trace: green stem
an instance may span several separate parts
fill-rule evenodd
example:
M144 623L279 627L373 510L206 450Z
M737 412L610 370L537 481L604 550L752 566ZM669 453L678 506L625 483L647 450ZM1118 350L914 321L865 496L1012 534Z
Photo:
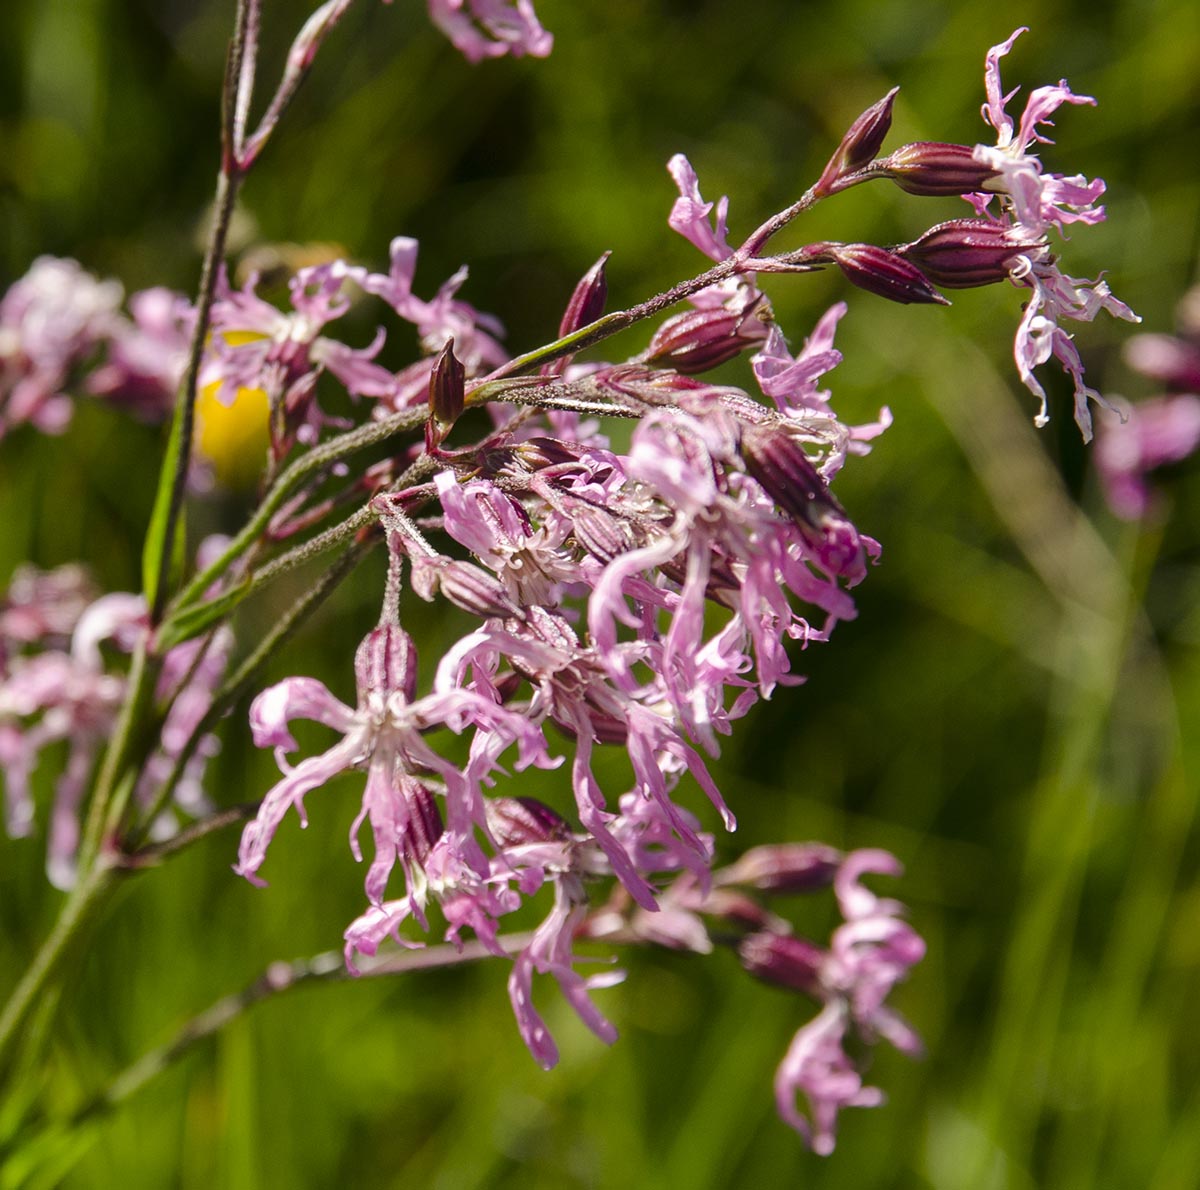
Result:
M355 978L346 969L341 951L328 951L303 961L273 963L259 978L240 992L224 997L181 1027L170 1041L148 1052L115 1077L110 1085L72 1114L71 1123L76 1125L111 1111L192 1049L253 1006L307 983L333 984ZM492 957L494 952L475 940L459 944L446 943L361 962L359 974L364 977L376 977L449 967ZM532 931L497 938L496 942L509 955L526 948L533 936Z
M68 898L54 927L8 1000L0 1016L0 1075L7 1069L26 1020L64 960L69 957L84 931L107 902L118 882L119 874L110 863L97 862Z
M291 464L275 483L251 518L222 554L194 578L187 588L172 602L172 613L204 599L207 591L229 568L237 559L256 543L269 524L271 518L300 483L322 469L351 455L423 424L428 412L423 409L404 412L379 422L374 422L339 436L311 450Z
M229 49L222 121L222 162L218 172L213 221L202 266L194 327L176 415L177 424L173 436L174 448L168 455L165 465L173 468L169 488L160 484L159 502L165 497L167 503L162 531L152 545L155 555L148 571L153 577L153 589L146 592L150 608L150 623L157 624L166 605L171 576L170 564L184 501L191 454L199 376L221 262L243 174L236 168L232 148L249 15L247 0L238 0L234 33ZM158 521L157 510L151 524Z
M147 720L161 663L159 659L150 657L147 639L144 635L133 652L127 680L126 694L112 738L105 752L93 791L79 851L78 866L81 876L89 871L101 851L106 824L110 823L115 802L124 803L133 784L133 773L129 771L135 747L142 726Z

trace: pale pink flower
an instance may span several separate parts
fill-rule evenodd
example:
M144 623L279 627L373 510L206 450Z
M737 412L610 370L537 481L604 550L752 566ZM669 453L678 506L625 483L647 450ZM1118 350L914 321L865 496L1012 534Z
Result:
M71 420L72 408L68 388L76 369L85 364L120 323L119 312L123 289L117 281L99 281L72 260L43 256L34 261L27 274L12 285L0 301L0 439L13 426L28 422L44 433L60 433Z
M133 321L121 320L109 336L106 358L87 378L87 391L121 406L132 409L147 418L163 418L173 409L186 365L195 318L194 309L184 296L161 286L132 294L128 304Z
M1052 143L1040 130L1063 104L1095 104L1094 98L1074 94L1063 80L1057 85L1033 90L1018 124L1005 110L1016 91L1005 94L1000 80L1000 59L1008 54L1024 26L988 52L985 70L986 102L982 110L985 121L997 131L997 146L976 146L975 159L997 171L998 176L989 186L1000 194L1000 218L1031 243L1038 240L1052 228L1061 233L1068 223L1096 224L1105 218L1104 208L1095 205L1104 192L1104 181L1047 172L1029 148L1036 143ZM1034 423L1042 427L1048 420L1046 393L1033 370L1054 357L1073 380L1075 419L1086 442L1092 437L1089 400L1108 407L1101 395L1085 383L1082 361L1070 335L1060 326L1061 320L1091 321L1101 309L1128 321L1141 321L1129 308L1114 297L1103 279L1083 280L1064 275L1049 247L1034 247L1015 256L1009 277L1020 288L1032 290L1014 340L1014 353L1020 378L1041 403ZM980 215L986 213L995 194L985 193L967 196Z
M447 827L462 839L484 821L481 784L498 765L500 755L511 743L518 746L517 767L552 765L539 730L524 717L473 691L455 688L416 698L416 654L410 637L396 626L384 626L371 632L360 645L354 661L359 696L355 709L345 705L315 678L289 678L262 692L251 706L251 726L256 744L273 747L284 778L264 797L257 816L243 831L236 871L255 882L270 842L288 810L294 808L305 826L304 796L344 770L366 768L368 777L360 814L352 831L351 847L358 858L357 829L365 819L371 822L376 852L365 882L369 901L379 905L402 848L417 787L430 776L446 784ZM287 724L295 717L313 719L338 731L343 738L326 752L291 766L285 755L297 747ZM441 757L424 739L424 731L438 724L458 733L474 728L472 756L463 770Z
M553 37L540 24L530 0L429 0L429 13L431 19L468 61L475 62L504 55L545 57L552 51Z
M262 390L274 406L282 406L290 433L306 445L314 444L324 424L341 424L323 415L315 403L315 385L322 370L330 372L355 396L382 397L393 391L393 374L373 361L385 341L382 328L368 347L355 349L320 333L327 324L345 314L351 306L344 287L354 272L342 261L300 269L288 284L293 310L287 314L257 296L255 276L240 290L232 290L222 273L212 311L211 332L200 375L201 387L215 386L216 400L232 406L240 390ZM291 441L287 438L275 445L276 453L285 453Z
M764 931L746 937L740 951L745 967L760 978L797 989L824 1002L820 1014L797 1032L775 1077L776 1102L781 1116L802 1134L817 1154L827 1155L834 1149L837 1114L842 1108L876 1106L885 1101L881 1090L866 1085L843 1045L851 1033L870 1046L882 1037L906 1053L919 1055L922 1044L913 1029L885 1002L892 989L925 954L924 942L900 916L904 908L894 900L878 897L859 882L865 873L901 874L900 864L887 851L863 850L846 855L834 878L834 890L845 922L834 931L828 952L800 938ZM808 1119L797 1107L797 1095L804 1095L809 1105Z
M1146 517L1155 506L1155 493L1148 478L1156 469L1187 459L1200 447L1200 395L1182 394L1151 399L1128 408L1123 419L1116 415L1103 419L1095 453L1095 462L1105 496L1111 509L1123 519L1136 520Z

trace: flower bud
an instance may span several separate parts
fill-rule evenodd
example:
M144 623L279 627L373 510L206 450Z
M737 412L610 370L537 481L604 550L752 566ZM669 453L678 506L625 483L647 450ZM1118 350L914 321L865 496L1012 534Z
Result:
M827 572L851 578L861 577L865 567L863 544L855 527L805 453L801 444L777 426L755 425L744 428L740 449L747 470L782 511L789 515L816 556L816 560Z
M409 703L415 698L417 677L417 660L415 646L410 635L394 623L373 629L363 640L356 651L355 666L359 704L365 704L371 695L387 696L399 691Z
M871 171L874 176L887 176L906 192L921 196L958 196L987 190L989 182L998 175L997 171L976 160L972 146L934 142L915 142L899 148Z
M453 605L482 618L497 617L524 620L525 612L495 577L474 563L437 556L432 558L415 551L411 557L413 589L427 601L432 601L435 588Z
M970 288L1007 280L1015 258L1022 252L1038 251L1046 245L1044 240L1030 240L1011 227L984 219L959 219L938 224L913 242L896 249L900 255L917 265L932 282L948 288Z
M564 337L597 320L603 313L607 297L606 264L612 253L606 251L579 281L569 301L560 324L559 337Z
M444 345L433 366L429 383L429 404L430 416L426 426L426 448L432 451L441 443L463 410L465 386L465 368L453 353L454 340L450 337Z
M405 776L400 780L408 814L401 830L401 844L404 855L419 867L423 867L434 845L444 832L441 814L435 797L429 789L411 777Z
M582 547L592 556L604 563L610 562L616 557L629 551L635 547L635 535L628 521L616 517L604 510L585 504L571 514L574 536Z
M898 93L899 87L892 89L885 97L864 111L852 124L813 189L816 194L825 195L837 192L841 179L866 165L874 158L891 126L894 97Z
M744 349L765 339L765 328L752 317L756 302L750 307L737 312L721 307L695 309L667 319L653 336L648 349L648 361L688 375L704 372L736 357Z
M823 999L820 970L826 954L821 948L803 938L766 931L761 931L745 937L738 946L739 959L747 972L763 981L804 992L818 999Z
M554 810L536 799L525 797L513 798L498 797L486 799L486 815L488 828L501 848L551 842L568 842L571 837L570 823Z
M903 304L949 304L918 268L890 250L870 244L833 244L827 246L827 253L838 265L848 280L857 286L884 298Z
M703 911L707 916L720 919L724 923L746 931L753 931L788 928L786 923L747 894L732 888L719 888L713 890L704 900Z
M843 858L841 851L821 843L792 843L754 847L746 852L734 863L717 874L716 883L746 885L763 892L782 893L815 891L831 885Z

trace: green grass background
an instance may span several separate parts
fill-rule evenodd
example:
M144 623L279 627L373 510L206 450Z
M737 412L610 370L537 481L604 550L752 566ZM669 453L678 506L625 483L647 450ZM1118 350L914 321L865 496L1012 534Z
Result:
M797 660L810 679L744 721L716 768L742 828L721 850L792 838L891 848L909 869L898 887L930 952L896 1000L926 1038L930 1056L917 1065L881 1047L869 1074L890 1096L884 1109L844 1114L836 1155L816 1159L773 1114L770 1075L808 1006L745 978L731 956L628 955L628 983L599 997L623 1036L609 1051L576 1023L550 986L539 991L564 1059L546 1075L524 1053L508 1010L501 965L298 991L241 1019L104 1121L4 1165L0 1187L265 1187L746 1187L1189 1190L1200 1184L1200 889L1194 823L1200 738L1200 475L1175 478L1167 517L1138 531L1105 513L1061 383L1053 385L1054 422L1036 434L1008 352L1020 298L1008 286L957 295L952 310L894 307L824 275L771 282L778 317L797 343L831 300L851 301L838 339L847 359L829 378L844 417L862 421L887 402L897 425L838 481L841 499L885 553L858 594L861 617ZM662 166L675 150L689 154L708 198L730 194L733 231L747 231L810 184L851 119L899 83L893 140L981 140L982 55L1021 22L1033 26L1005 63L1005 83L1029 89L1064 77L1100 107L1063 109L1047 167L1108 179L1110 223L1077 233L1063 251L1068 272L1108 278L1152 330L1167 331L1197 261L1200 10L1189 0L1017 4L724 2L539 0L539 14L558 39L551 59L467 66L429 26L418 2L361 0L323 50L315 72L244 192L245 236L260 241L332 241L378 268L395 233L421 238L420 294L469 261L468 300L505 318L514 350L548 338L575 278L608 248L612 309L698 269L699 256L664 225L674 191ZM18 277L39 252L71 255L133 289L162 282L191 291L214 170L217 98L232 4L154 0L18 0L0 10L0 280ZM222 834L133 883L102 924L55 1005L51 1060L27 1079L27 1099L60 1114L220 995L249 983L269 962L331 948L361 904L361 874L345 847L359 787L352 777L310 797L311 829L283 828L258 891L229 872L236 838ZM0 445L0 579L19 561L88 560L110 589L132 589L160 444L159 432L83 406L64 438L17 433ZM0 841L0 992L7 990L52 921L59 899L43 882L41 840ZM366 566L271 674L314 673L349 697L352 647L377 614L382 574ZM872 185L829 204L788 236L898 242L963 208ZM236 723L210 773L213 797L229 803L260 797L273 773ZM1154 391L1120 362L1126 325L1104 321L1077 334L1095 384L1136 398ZM306 4L267 3L262 88L267 90ZM194 530L233 525L245 502L229 496L197 511ZM462 624L416 619L427 664ZM21 1138L18 1102L0 1111L0 1137ZM246 614L245 640L273 614L268 606ZM562 802L552 777L520 786Z

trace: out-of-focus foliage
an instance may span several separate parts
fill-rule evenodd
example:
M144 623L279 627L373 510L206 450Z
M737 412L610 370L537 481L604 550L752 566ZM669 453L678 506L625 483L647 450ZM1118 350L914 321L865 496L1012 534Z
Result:
M774 1115L769 1077L798 1021L794 999L749 982L731 957L629 957L630 981L603 999L623 1038L606 1052L545 989L544 1004L565 1056L551 1075L533 1066L512 1025L499 966L308 990L256 1010L87 1133L82 1156L63 1148L66 1187L729 1187L1188 1187L1200 1184L1200 1039L1186 1007L1198 993L1200 889L1194 826L1200 739L1200 474L1177 479L1170 520L1139 533L1104 512L1061 385L1051 428L1036 435L1008 355L1018 296L1002 287L957 295L953 309L897 308L855 291L838 339L847 359L828 379L849 422L891 405L897 424L839 483L842 501L885 553L859 594L860 618L800 660L810 678L744 722L719 764L744 844L804 838L892 849L909 867L902 893L931 951L899 1001L929 1043L923 1065L881 1052L870 1077L890 1093L887 1108L846 1114L833 1158L812 1157ZM1200 205L1194 135L1200 120L1200 12L1192 2L923 4L539 0L539 15L558 40L549 60L466 64L432 31L417 0L361 0L331 40L244 196L239 245L328 243L380 267L393 234L419 237L423 293L469 261L468 301L502 315L514 350L549 338L576 277L609 248L610 307L631 303L703 264L664 224L674 194L663 164L675 150L689 154L709 198L729 193L733 229L747 231L810 184L853 117L900 84L893 139L989 140L980 118L983 52L1022 22L1033 28L1006 62L1005 82L1029 88L1065 77L1100 106L1061 111L1047 166L1108 179L1109 223L1073 237L1066 268L1083 277L1107 267L1112 288L1160 331L1195 272ZM40 252L70 255L127 285L193 287L215 160L223 45L234 5L203 0L17 0L0 9L0 279L7 285ZM350 781L311 798L312 829L281 831L262 892L230 874L235 839L219 834L133 886L99 931L64 995L59 1052L30 1089L67 1105L224 992L248 984L269 961L329 949L361 904L361 879L345 848L358 790ZM160 446L159 432L86 407L62 439L17 434L0 445L0 579L25 557L44 566L84 558L111 589L132 589ZM880 185L852 191L788 234L898 242L966 209L957 200L918 200ZM0 983L5 991L52 920L58 898L42 880L39 843L0 840ZM313 672L349 694L352 648L377 613L382 576L367 566L272 673ZM270 767L237 724L210 775L217 801L251 801L269 787ZM1077 336L1097 387L1138 397L1152 391L1118 360L1124 326L1102 322ZM827 275L771 283L779 319L797 342L845 285ZM266 5L264 88L308 5L280 0ZM235 525L244 497L212 498L194 518L194 533ZM454 629L414 611L427 664ZM251 640L272 609L250 609L241 627ZM536 774L526 790L553 799L554 774Z

